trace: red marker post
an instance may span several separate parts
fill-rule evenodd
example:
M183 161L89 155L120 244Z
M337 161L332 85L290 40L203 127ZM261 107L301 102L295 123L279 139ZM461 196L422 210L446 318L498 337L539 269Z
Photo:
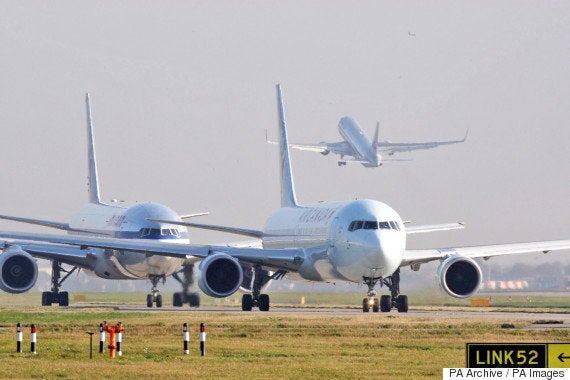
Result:
M33 354L37 354L36 347L36 346L37 340L36 342L37 336L36 338L37 329L35 324L32 324L31 327L31 353Z
M206 338L205 325L206 324L202 323L200 325L200 346L201 356L205 356L206 352Z

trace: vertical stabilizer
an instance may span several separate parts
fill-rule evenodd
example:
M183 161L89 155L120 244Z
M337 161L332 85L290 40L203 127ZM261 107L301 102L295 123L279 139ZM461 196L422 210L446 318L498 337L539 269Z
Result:
M91 203L100 203L100 195L98 179L97 167L95 151L95 146L94 142L92 121L90 101L90 96L88 92L86 95L87 127L88 143L88 154L89 174L88 178L89 194L89 199Z
M296 207L297 203L294 188L291 166L290 157L284 112L281 88L280 84L276 84L278 106L279 122L279 134L280 156L281 182L281 207Z
M379 140L379 130L380 122L377 122L376 128L372 144L372 149L375 154L379 153L378 152Z

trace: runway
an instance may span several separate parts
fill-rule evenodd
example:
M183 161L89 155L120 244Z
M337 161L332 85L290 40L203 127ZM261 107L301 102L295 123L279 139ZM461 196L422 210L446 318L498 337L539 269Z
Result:
M530 322L533 329L570 329L570 313L530 311L505 311L479 308L467 309L463 308L427 309L410 309L408 313L399 313L395 311L388 313L364 313L358 308L335 308L325 307L321 308L305 307L280 307L276 306L266 313L256 310L247 313L258 315L282 315L286 316L297 315L319 315L325 318L329 316L342 317L367 316L381 320L388 318L393 320L406 319L432 319L441 320L449 318L471 320L494 320L510 324L518 322ZM244 314L240 307L226 306L207 306L196 308L192 307L175 307L167 306L160 308L150 308L134 305L75 305L76 308L110 307L118 311L126 312L167 313L189 313L193 314L208 313Z

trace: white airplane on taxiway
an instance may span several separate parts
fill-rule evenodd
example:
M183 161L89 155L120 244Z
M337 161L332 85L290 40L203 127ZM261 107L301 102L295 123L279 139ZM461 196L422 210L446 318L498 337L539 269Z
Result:
M0 257L0 288L13 293L28 291L33 285L38 270L33 256L70 263L88 270L96 270L97 265L111 269L114 273L131 272L147 260L159 262L175 258L191 262L198 262L199 288L208 295L221 298L232 295L240 288L247 292L242 297L242 310L248 311L255 307L267 312L270 307L269 295L260 293L270 280L285 277L310 281L365 283L368 287L367 297L363 299L361 309L388 312L394 307L400 312L408 311L408 298L400 293L400 268L408 266L417 271L424 262L440 261L437 274L442 289L453 297L468 297L476 292L482 280L482 273L474 258L489 258L500 255L570 249L570 240L546 241L467 247L448 247L436 249L406 250L407 234L463 228L461 223L407 227L398 213L388 205L374 200L362 200L338 202L324 202L312 205L299 205L295 195L281 89L277 84L281 181L281 207L268 218L263 230L258 230L185 222L175 218L147 217L148 221L160 223L162 229L178 226L198 227L256 237L261 240L263 248L214 245L171 244L161 241L137 238L105 237L93 235L54 235L19 232L0 232L0 238L4 238L4 252ZM387 286L391 294L376 298L375 286L379 283ZM139 233L140 225L132 226L124 221L120 223L125 232Z

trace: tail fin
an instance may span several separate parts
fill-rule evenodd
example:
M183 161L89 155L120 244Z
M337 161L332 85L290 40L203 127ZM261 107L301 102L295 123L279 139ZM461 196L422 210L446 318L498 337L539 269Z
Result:
M379 139L379 130L380 122L377 122L376 128L372 144L372 149L376 154L378 153Z
M88 178L89 194L90 202L98 204L100 203L100 193L99 189L97 167L93 134L92 118L91 114L90 97L89 92L86 95L87 127L88 141L88 154L89 174Z
M276 84L279 119L279 133L280 155L281 181L281 207L296 207L297 205L292 174L286 126L284 111L281 88L280 84Z

